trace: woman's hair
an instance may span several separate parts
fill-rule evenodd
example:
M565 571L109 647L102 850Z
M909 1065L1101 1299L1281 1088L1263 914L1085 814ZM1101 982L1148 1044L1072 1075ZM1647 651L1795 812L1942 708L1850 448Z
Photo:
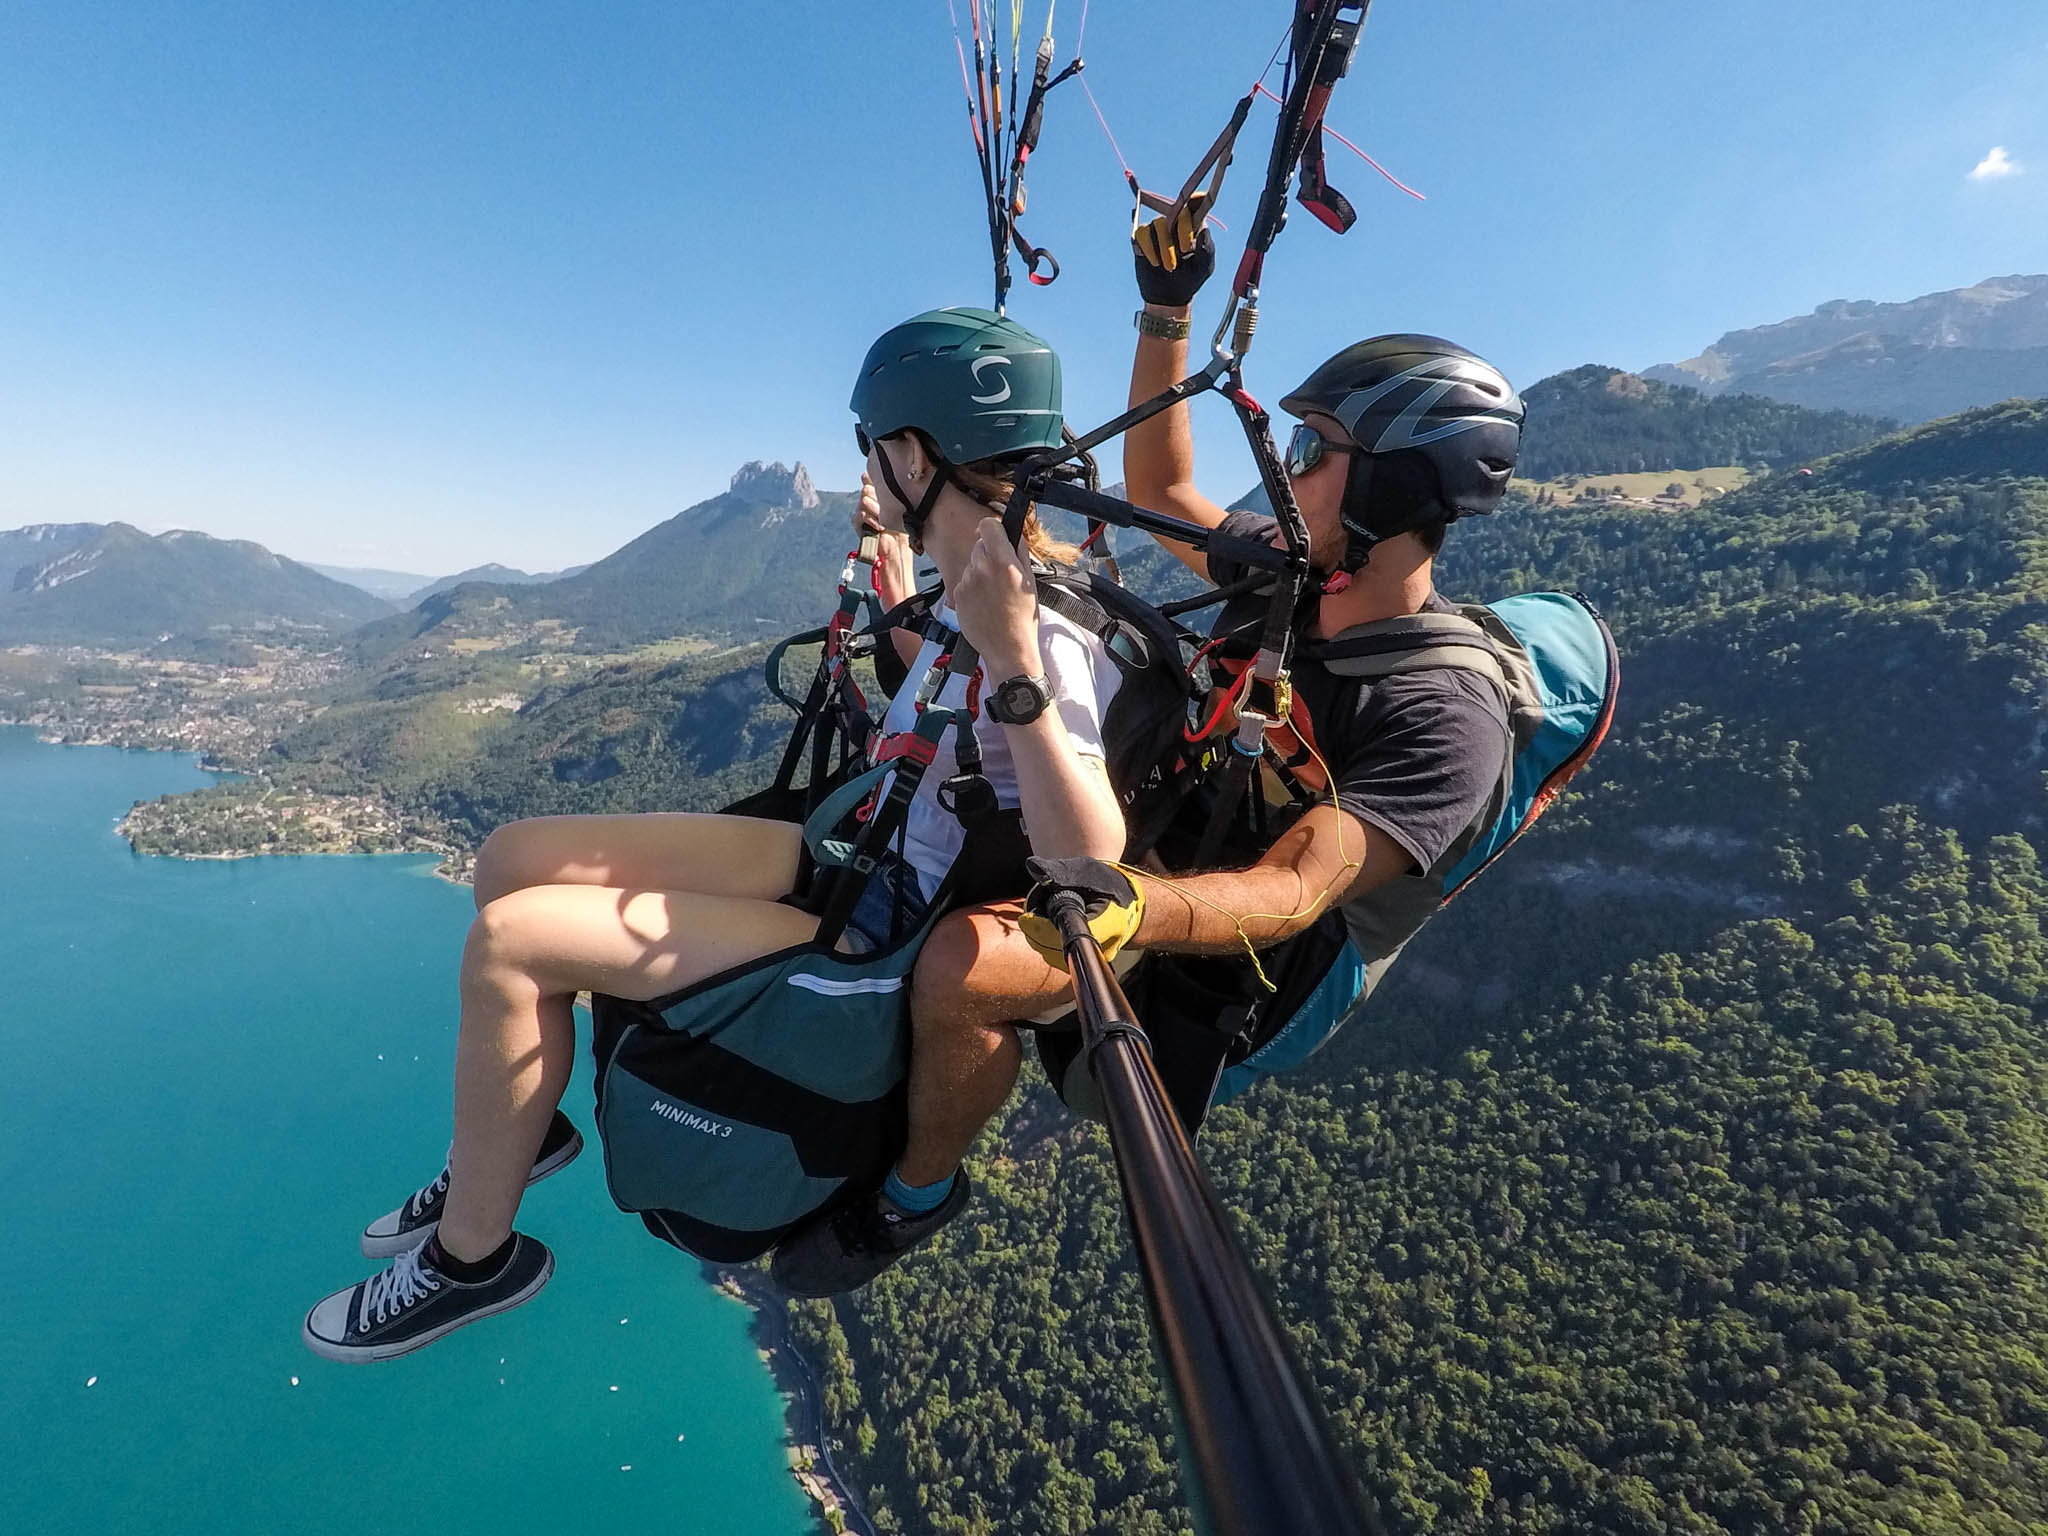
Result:
M1013 466L1001 460L985 460L975 464L948 464L952 478L966 494L990 509L991 515L1001 515L1015 490ZM1076 564L1081 556L1081 549L1074 544L1054 539L1045 528L1032 504L1026 511L1023 526L1023 538L1033 558L1044 563ZM944 459L934 440L921 429L911 428L929 457L936 461Z

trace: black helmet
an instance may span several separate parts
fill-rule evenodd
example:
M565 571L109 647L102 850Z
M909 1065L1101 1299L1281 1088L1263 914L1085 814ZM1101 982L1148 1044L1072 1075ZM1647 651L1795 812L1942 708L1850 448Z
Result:
M1360 341L1330 358L1281 401L1282 408L1298 417L1314 410L1337 419L1362 451L1353 457L1342 506L1343 522L1354 538L1347 568L1356 568L1374 543L1427 524L1496 510L1517 459L1525 408L1503 374L1475 354L1436 336L1398 333Z

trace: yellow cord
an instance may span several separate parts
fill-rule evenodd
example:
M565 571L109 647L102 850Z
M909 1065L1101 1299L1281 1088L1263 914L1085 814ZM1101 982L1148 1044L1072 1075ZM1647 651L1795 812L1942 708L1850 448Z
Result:
M1308 907L1289 914L1249 913L1241 917L1188 889L1180 881L1153 871L1140 869L1117 861L1107 861L1130 877L1163 884L1186 899L1221 915L1230 921L1253 966L1257 979L1268 993L1277 992L1277 987L1266 974L1255 946L1244 926L1245 921L1262 920L1291 923L1304 917L1316 918L1330 899L1329 885ZM1322 772L1330 805L1336 806L1333 774L1309 737L1297 731L1297 738ZM1339 879L1362 866L1362 858L1348 857L1342 833L1343 817L1341 810L1336 829L1337 849L1340 862ZM1269 730L1286 724L1291 710L1284 713ZM1256 782L1251 786L1254 792L1264 792Z

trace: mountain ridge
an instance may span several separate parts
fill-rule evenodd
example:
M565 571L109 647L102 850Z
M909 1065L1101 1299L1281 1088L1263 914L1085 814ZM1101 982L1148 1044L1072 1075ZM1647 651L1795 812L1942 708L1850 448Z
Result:
M247 540L219 540L199 531L180 529L153 536L122 522L95 526L90 535L42 562L18 565L7 588L0 591L0 641L149 647L175 638L203 639L227 629L340 633L389 612L392 605Z
M1833 300L1802 316L1728 332L1693 358L1643 369L1645 379L1695 388L1709 395L1746 392L1820 409L1845 409L1917 423L2006 398L2048 395L2048 274L2014 274L1903 301Z

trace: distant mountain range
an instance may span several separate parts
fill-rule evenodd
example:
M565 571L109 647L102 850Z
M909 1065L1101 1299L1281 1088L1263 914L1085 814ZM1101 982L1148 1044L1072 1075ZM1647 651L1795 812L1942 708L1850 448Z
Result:
M372 568L340 567L309 563L309 568L333 579L347 583L404 608L413 607L426 598L468 582L481 581L505 585L539 584L588 570L587 564L547 573L531 573L497 563L479 565L438 579L425 575Z
M1692 387L1710 395L1750 393L1817 408L1844 410L1916 423L2009 398L2048 396L2048 275L2013 275L1897 303L1838 300L1822 305L1809 315L1727 334L1694 358L1645 370L1647 379Z
M832 583L845 557L855 492L817 492L805 467L755 461L741 467L727 492L690 507L582 571L541 585L470 584L426 598L417 608L371 625L355 638L356 654L368 660L433 635L444 642L550 626L575 629L577 649L620 649L686 634L737 640L772 638L814 624L829 604Z
M377 597L393 602L403 602L409 595L421 591L435 580L427 575L370 568L341 567L305 562L312 569L332 579L348 583Z
M740 467L726 492L678 513L593 565L539 576L492 563L409 588L390 601L338 576L392 588L415 579L403 573L308 567L249 544L180 531L153 538L123 524L47 524L0 533L0 643L154 644L164 636L204 637L255 632L344 634L356 659L373 663L411 649L424 657L457 641L608 652L686 636L730 643L777 637L817 623L844 557L855 492L818 492L804 466L754 461ZM2048 337L2048 279L2012 279L1902 305L1830 305L1808 319L1731 335L1697 360L1642 376L1590 364L1528 387L1529 425L1521 471L1525 479L1738 465L1779 469L1842 452L1882 435L1893 422L1733 390L1731 382L1768 374L1781 383L1796 373L1764 362L1776 347L1801 347L1863 318L1907 315L1913 336L1945 336L1957 364L1988 355L2024 360L2028 348L1973 346L1981 340ZM1146 539L1119 538L1142 585L1172 577ZM1840 369L1857 350L1844 341L1813 377ZM1265 506L1256 487L1234 505Z
M227 632L270 632L281 638L346 631L390 612L390 604L247 541L217 539L182 529L154 536L119 522L103 525L47 525L0 534L0 568L9 570L0 592L0 642L143 647L174 637L205 638Z
M495 563L488 563L431 581L423 580L397 600L402 606L410 608L430 597L471 582L484 582L507 586L543 584L578 574L590 568L586 564L552 572L532 573Z

